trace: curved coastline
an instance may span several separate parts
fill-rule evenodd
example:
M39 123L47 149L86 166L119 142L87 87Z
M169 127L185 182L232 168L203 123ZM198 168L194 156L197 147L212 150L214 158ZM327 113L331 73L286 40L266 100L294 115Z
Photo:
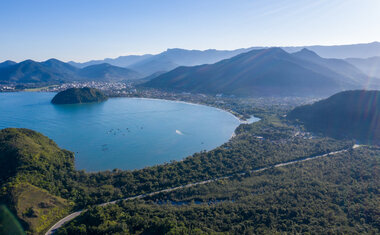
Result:
M154 149L148 150L141 150L144 143L138 144L135 151L132 145L136 142L131 142L136 140L134 134L136 130L130 129L133 133L133 139L125 139L128 137L122 137L129 135L130 130L124 130L123 126L132 128L129 123L125 124L126 121L121 121L121 123L115 122L111 122L117 124L107 125L115 129L119 128L126 133L121 134L117 133L117 137L113 137L113 133L109 134L107 127L103 128L106 134L101 133L99 134L109 135L102 141L103 137L98 135L98 137L94 138L94 142L91 142L92 146L98 147L95 156L98 156L101 163L105 158L114 163L105 164L106 167L100 167L94 163L95 164L90 163L86 166L85 163L88 159L88 152L92 151L88 151L83 147L77 147L80 146L85 146L77 143L73 144L69 141L62 139L62 135L57 136L55 127L52 121L53 125L41 127L37 125L30 125L29 121L25 122L20 122L15 125L11 125L17 127L24 127L36 130L55 140L62 148L68 149L75 152L81 154L77 154L76 168L79 169L85 169L92 172L116 168L111 164L117 164L118 161L123 162L121 161L127 162L127 160L121 160L124 152L130 154L127 156L131 156L131 163L125 163L125 170L143 169L143 168L157 165L174 160L178 161L189 157L198 152L206 150L206 151L210 151L221 146L226 143L235 136L235 131L237 127L241 124L246 122L238 118L240 115L238 114L234 115L234 111L230 112L226 109L215 107L214 104L209 105L196 102L196 103L179 100L165 99L160 99L140 97L126 97L122 96L118 97L112 97L109 107L113 107L112 111L115 115L111 116L120 116L116 113L118 113L121 106L117 106L118 108L114 109L115 105L116 104L132 103L137 104L128 108L123 111L119 111L128 116L128 113L133 113L134 108L141 109L145 106L138 108L141 105L145 105L144 99L149 104L149 99L151 103L147 107L151 107L155 109L156 104L154 101L158 102L157 106L160 102L162 107L178 107L182 110L198 110L194 116L195 119L193 119L189 112L187 117L182 117L186 120L187 126L191 129L190 125L194 125L194 123L209 123L211 130L215 129L216 133L224 133L221 135L212 135L213 132L209 132L202 134L202 131L200 131L196 128L195 132L199 135L199 147L190 147L195 146L197 141L193 141L194 137L187 136L183 137L173 137L172 130L168 128L166 132L166 127L171 128L182 131L186 134L186 130L185 126L180 126L180 122L183 122L178 120L178 124L170 125L166 125L162 128L158 128L157 130L162 130L161 134L162 133L170 134L170 138L176 138L176 141L180 141L180 142L184 147L185 151L179 155L182 151L175 152L177 148L172 148L165 157L160 153L163 156L162 161L156 160L150 162L147 160L140 160L142 161L136 163L133 159L145 153L146 159L149 159L149 156L155 156ZM46 102L46 105L43 97L47 97L54 96L55 92L41 92L46 94L45 95L41 94L31 95L25 96L21 94L16 96L19 103L23 103L23 99L27 97L36 97L35 99L31 99L30 103L42 104L43 110L49 113L50 107L49 109L50 103ZM128 146L131 147L129 150L121 151L119 145L115 144L117 141L127 141ZM11 123L16 123L18 122L8 121L12 117L7 117L10 115L5 115L2 123L4 128L8 127ZM66 116L65 112L66 108L62 108L58 107L58 109L54 108L53 113L61 117L63 112ZM73 118L74 122L68 124L75 124L74 126L80 125L81 121L75 121L82 117L83 119L83 115L78 115ZM22 107L18 108L17 107L10 113L8 113L13 115L13 113L17 116L18 110L24 113L23 109ZM32 112L29 104L26 111L29 115L38 115ZM77 113L79 112L75 110L82 110L82 106L74 106L73 110ZM230 120L225 123L228 123L225 130L224 128L224 120ZM140 122L141 130L151 130L146 128L142 128L143 123ZM143 134L137 134L136 136L141 143L141 138L139 137ZM88 106L84 105L83 108L86 109L78 114L84 113ZM108 121L117 120L122 120L119 118L115 119L113 118L108 119ZM99 132L96 128L91 132L94 134ZM109 142L111 138L116 138L116 142ZM185 142L190 140L188 147L186 147ZM176 114L176 119L183 119ZM212 115L208 115L208 110L214 114ZM172 117L174 115L168 115L164 114L164 116ZM169 142L169 146L173 146L173 142ZM117 150L120 154L113 155ZM56 123L61 123L59 117ZM71 110L71 106L67 106L69 111ZM128 98L131 100L124 99L124 100L119 98ZM63 122L63 126L65 126L67 122ZM107 116L107 111L103 115ZM140 126L138 126L138 131L140 131ZM19 92L22 93L31 93L29 92ZM193 109L189 106L186 105L192 105ZM108 111L112 109L110 109L103 109ZM78 142L82 143L85 141L80 141ZM154 132L158 134L161 132ZM148 142L152 140L151 137ZM142 101L138 101L139 98ZM161 109L157 107L159 111ZM98 112L92 112L96 114ZM227 112L230 115L226 115ZM220 119L218 117L224 117ZM203 118L206 121L202 121ZM109 158L107 156L113 156ZM40 92L34 92L37 93L42 93ZM177 135L181 135L179 134L176 132ZM179 105L174 105L177 103ZM181 104L186 106L181 106ZM183 113L181 111L179 114ZM56 117L52 115L51 117ZM174 154L176 156L171 156ZM56 129L60 130L61 128ZM204 114L202 110L204 110ZM132 119L135 117L131 117Z
M137 99L154 100L164 101L169 102L182 103L192 105L205 106L211 108L217 109L217 110L229 113L231 115L241 123L239 124L246 124L248 123L247 120L240 119L239 117L233 114L231 110L228 110L220 108L214 106L210 106L205 104L196 103L192 103L187 101L175 100L164 99L154 98L136 97L125 97L121 96L119 97L109 97L110 99L115 98L124 98Z
M185 101L164 99L154 98L134 97L109 97L110 99L113 98L124 98L137 99L152 100L156 100L169 102L182 103L190 105L206 106L207 107L216 109L220 111L225 112L231 115L237 120L241 123L238 125L245 124L250 124L261 120L258 118L253 115L249 118L256 118L257 120L251 122L250 123L248 119L246 120L244 120L233 114L231 110L227 110L220 108L203 104L187 102ZM238 126L237 126L231 135L227 142L225 142L222 144L220 146L226 143L236 136L236 130Z

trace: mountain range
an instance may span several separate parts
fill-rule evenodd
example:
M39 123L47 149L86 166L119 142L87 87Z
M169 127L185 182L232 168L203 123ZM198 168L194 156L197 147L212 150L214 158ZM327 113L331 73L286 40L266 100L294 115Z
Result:
M134 71L126 68L119 67L104 63L85 67L81 69L56 59L50 59L43 62L37 62L32 60L28 60L18 63L11 61L6 61L0 64L0 82L7 83L57 83L77 81L118 81L131 80L141 78L141 75Z
M239 49L230 51L226 50L207 50L203 51L197 50L172 49L168 49L168 50L159 54L140 61L131 65L128 67L145 75L150 75L157 72L164 72L169 71L179 66L192 66L204 64L210 64L215 63L221 60L235 56L241 53L248 51L252 49Z
M380 42L376 42L368 43L357 44L345 45L321 46L315 45L317 46L307 46L285 47L281 47L285 50L290 53L298 51L304 48L311 50L315 52L322 57L327 58L336 58L340 59L351 58L367 58L376 56L380 56Z
M70 64L80 68L90 65L105 63L122 67L127 67L140 73L147 76L157 72L167 72L179 66L191 66L216 63L221 60L230 58L244 52L256 49L267 49L270 47L251 47L234 50L206 50L202 51L198 50L173 49L169 49L161 53L154 55L150 54L140 55L121 56L117 58L113 59L108 58L103 60L97 60L81 63L77 63L72 61L68 62ZM380 42L374 42L372 43L347 45L327 46L311 46L289 47L281 47L289 53L293 53L299 51L304 48L311 50L315 52L322 57L327 58L336 58L340 59L349 58L366 58L376 56L380 56Z
M157 55L127 56L101 61L92 61L83 64L67 63L55 59L39 62L28 60L18 63L11 61L0 62L0 83L60 83L76 81L109 81L113 82L131 80L137 80L142 86L165 89L190 92L244 96L260 96L264 95L279 96L325 96L342 90L364 88L378 88L380 75L380 57L337 59L321 57L318 53L305 48L293 53L288 52L299 48L293 47L286 48L242 49L230 51L207 50L203 51L178 49L170 49ZM378 53L376 49L380 43L376 43L329 47L314 47L317 49L331 52L345 48L355 54L356 48L362 48L366 55ZM372 47L373 51L363 49ZM121 65L116 66L105 62Z
M68 63L79 68L82 68L91 65L106 63L117 66L123 67L127 67L140 73L147 76L157 73L169 71L179 66L193 66L203 64L208 64L217 62L223 59L229 58L252 49L252 48L232 50L217 50L211 49L202 51L200 50L188 50L176 48L174 49L169 49L156 55L147 54L143 55L139 55L121 56L115 59L107 58L103 60L94 60L82 63L78 63L71 61Z
M207 93L216 94L221 93L226 95L247 96L318 96L331 94L340 91L349 89L360 88L372 81L373 85L378 85L378 80L372 80L358 69L344 60L336 59L326 59L307 49L291 54L280 48L265 49L253 50L216 63L190 67L182 66L156 77L141 86L156 88L199 93Z
M148 54L144 54L146 55L134 55L122 56L115 58L107 58L103 60L93 60L86 62L82 63L78 63L73 61L68 61L69 64L79 68L83 68L92 65L107 63L116 66L123 67L127 67L133 64L138 62L149 58L153 56L154 55Z

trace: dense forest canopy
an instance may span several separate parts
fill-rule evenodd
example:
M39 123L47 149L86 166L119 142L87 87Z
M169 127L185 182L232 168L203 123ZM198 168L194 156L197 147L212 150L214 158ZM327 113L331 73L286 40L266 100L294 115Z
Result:
M301 106L296 108L287 115L290 120L296 120L305 125L305 127L311 131L320 133L337 138L346 138L355 139L361 142L366 143L380 144L380 91L352 90L354 91L344 91L310 105Z
M51 102L54 104L75 104L82 103L101 102L107 100L107 96L104 93L97 89L93 88L83 87L85 88L70 88L66 90L60 92L54 96Z
M277 233L324 234L376 234L380 232L379 190L380 174L380 149L368 148L359 148L346 153L331 157L307 162L281 168L272 169L262 172L216 182L209 185L202 185L165 194L161 194L148 199L131 202L125 201L105 207L92 207L82 215L58 231L58 234L104 234L108 233L135 234L214 234L222 233L229 234L273 234Z

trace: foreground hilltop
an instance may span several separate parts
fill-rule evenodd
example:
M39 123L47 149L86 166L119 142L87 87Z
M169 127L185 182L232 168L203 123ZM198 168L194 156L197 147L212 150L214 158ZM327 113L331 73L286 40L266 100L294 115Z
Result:
M65 193L63 183L63 179L68 179L68 173L74 171L74 154L68 151L60 149L55 143L46 137L39 133L26 129L7 128L0 131L0 204L5 204L19 218L22 223L24 228L30 231L34 234L40 234L69 211L71 206L61 195Z
M296 120L305 125L306 128L312 131L322 133L333 137L344 138L352 138L367 143L380 144L380 91L373 91L355 90L349 91L341 92L330 97L310 105L301 106L296 108L287 115L290 120Z
M82 103L101 102L107 100L107 96L105 95L99 90L98 89L85 87L86 88L70 88L55 95L51 102L54 104L75 104Z

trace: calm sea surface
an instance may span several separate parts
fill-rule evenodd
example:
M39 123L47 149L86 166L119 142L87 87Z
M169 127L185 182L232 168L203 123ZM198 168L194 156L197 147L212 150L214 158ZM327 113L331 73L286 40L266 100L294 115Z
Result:
M52 139L61 147L75 152L76 160L76 168L91 171L119 169L136 169L163 163L172 160L180 160L196 152L212 149L227 141L231 136L235 128L239 125L239 121L229 113L211 107L167 101L143 99L119 98L112 98L102 103L71 105L53 105L49 102L56 93L20 92L16 93L0 93L0 129L8 127L18 127L29 128L40 132Z

